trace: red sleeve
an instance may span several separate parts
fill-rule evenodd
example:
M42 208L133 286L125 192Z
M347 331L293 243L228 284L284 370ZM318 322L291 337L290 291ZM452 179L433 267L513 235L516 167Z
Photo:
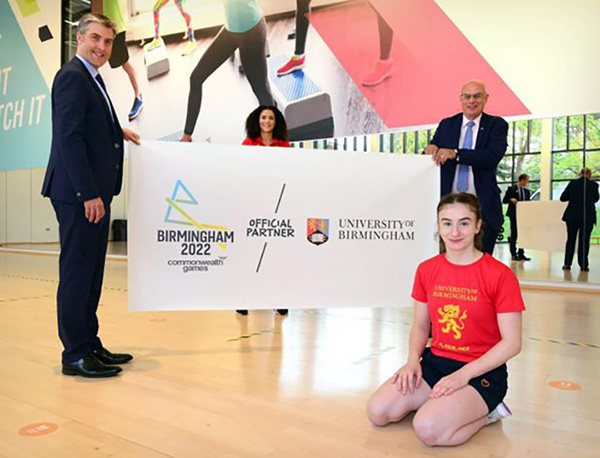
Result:
M247 145L251 146L255 145L254 140L248 137L246 138L245 138L242 144L243 145Z
M427 277L423 272L423 264L420 264L416 271L415 278L413 286L412 295L411 293L412 298L419 302L427 303L427 291L426 286L423 279Z
M502 273L498 283L497 291L494 303L497 313L504 313L522 311L526 309L523 301L519 283L514 273L511 270L507 269Z
M282 141L282 142L281 146L284 147L291 147L291 143L290 142L286 140L287 141Z

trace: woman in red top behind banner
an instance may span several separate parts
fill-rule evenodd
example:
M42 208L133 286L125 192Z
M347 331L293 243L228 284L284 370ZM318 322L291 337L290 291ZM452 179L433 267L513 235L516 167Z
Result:
M247 136L242 144L252 146L289 147L292 146L288 140L287 124L283 115L277 107L262 105L248 115L246 122L246 132ZM288 309L276 309L277 315L288 315ZM235 311L241 315L247 315L249 310L239 309Z
M280 111L277 107L262 105L250 113L246 121L246 130L247 138L243 141L242 145L259 146L284 147L291 147L290 143L288 139L287 125L285 119Z
M418 438L428 446L452 446L464 443L484 426L511 415L510 411L503 401L508 388L506 362L520 352L521 344L523 302L518 281L510 269L489 255L482 252L481 239L482 215L476 196L465 193L447 195L440 202L437 209L441 254L421 263L417 269L412 295L415 300L414 321L410 332L408 358L407 362L373 394L368 403L367 412L369 418L377 427L400 421L412 411L416 411L413 421L413 427ZM430 347L426 347L431 324L433 339Z

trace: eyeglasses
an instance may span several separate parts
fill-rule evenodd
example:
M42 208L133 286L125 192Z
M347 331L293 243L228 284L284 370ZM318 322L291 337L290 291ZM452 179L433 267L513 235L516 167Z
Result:
M460 96L461 99L465 100L469 100L472 98L477 101L482 99L486 94L481 93L477 93L473 94L462 93Z

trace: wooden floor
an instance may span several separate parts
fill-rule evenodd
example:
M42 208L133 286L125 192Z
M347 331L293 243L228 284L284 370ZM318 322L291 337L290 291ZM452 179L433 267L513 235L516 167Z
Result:
M521 282L532 284L536 282L553 283L567 287L572 286L587 287L588 290L600 289L600 245L591 245L589 258L590 266L590 272L581 272L577 264L576 255L573 263L572 270L563 272L564 252L550 252L535 250L527 250L527 255L531 261L512 261L507 243L498 243L495 248L494 256L512 269ZM0 245L0 252L7 250L22 251L28 251L58 254L60 247L58 243L13 243L6 246ZM108 251L108 257L125 258L127 254L127 242L109 242Z
M372 427L364 416L367 396L404 361L411 313L409 309L329 309L293 311L284 319L266 311L252 312L244 319L231 312L190 312L128 313L126 307L126 261L109 261L100 311L101 336L110 350L134 352L136 358L117 379L88 380L60 375L60 343L56 335L55 294L57 283L57 257L0 252L0 446L0 457L376 457L390 456L497 457L596 457L600 443L600 364L600 295L525 290L524 350L510 365L510 388L507 400L515 416L483 429L467 445L449 449L429 449L415 438L409 421L386 428ZM553 381L567 381L557 389L548 384ZM25 426L45 422L46 427Z

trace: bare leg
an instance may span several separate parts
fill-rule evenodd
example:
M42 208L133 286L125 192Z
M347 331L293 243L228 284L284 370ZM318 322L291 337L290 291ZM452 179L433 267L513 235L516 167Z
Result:
M140 98L140 92L138 84L134 67L128 62L127 62L122 65L123 70L127 73L128 76L134 91L135 95L136 98Z
M428 446L452 446L464 443L483 427L488 424L487 416L488 410L487 406L481 397L473 387L469 385L448 396L427 400L417 412L413 420L413 425L416 435Z
M153 8L153 16L155 31L155 39L158 39L160 36L159 27L160 29L160 11L168 2L168 0L157 0Z
M191 26L191 16L185 11L184 6L184 0L175 0L176 7L177 7L185 21L188 35L188 40L190 41L194 41L195 39L193 30Z
M397 385L392 383L390 378L384 382L370 398L367 405L367 414L371 422L377 426L384 426L390 423L397 422L401 420L411 412L418 410L424 403L428 401L431 389L424 380L419 387L412 393L403 394L398 390Z

